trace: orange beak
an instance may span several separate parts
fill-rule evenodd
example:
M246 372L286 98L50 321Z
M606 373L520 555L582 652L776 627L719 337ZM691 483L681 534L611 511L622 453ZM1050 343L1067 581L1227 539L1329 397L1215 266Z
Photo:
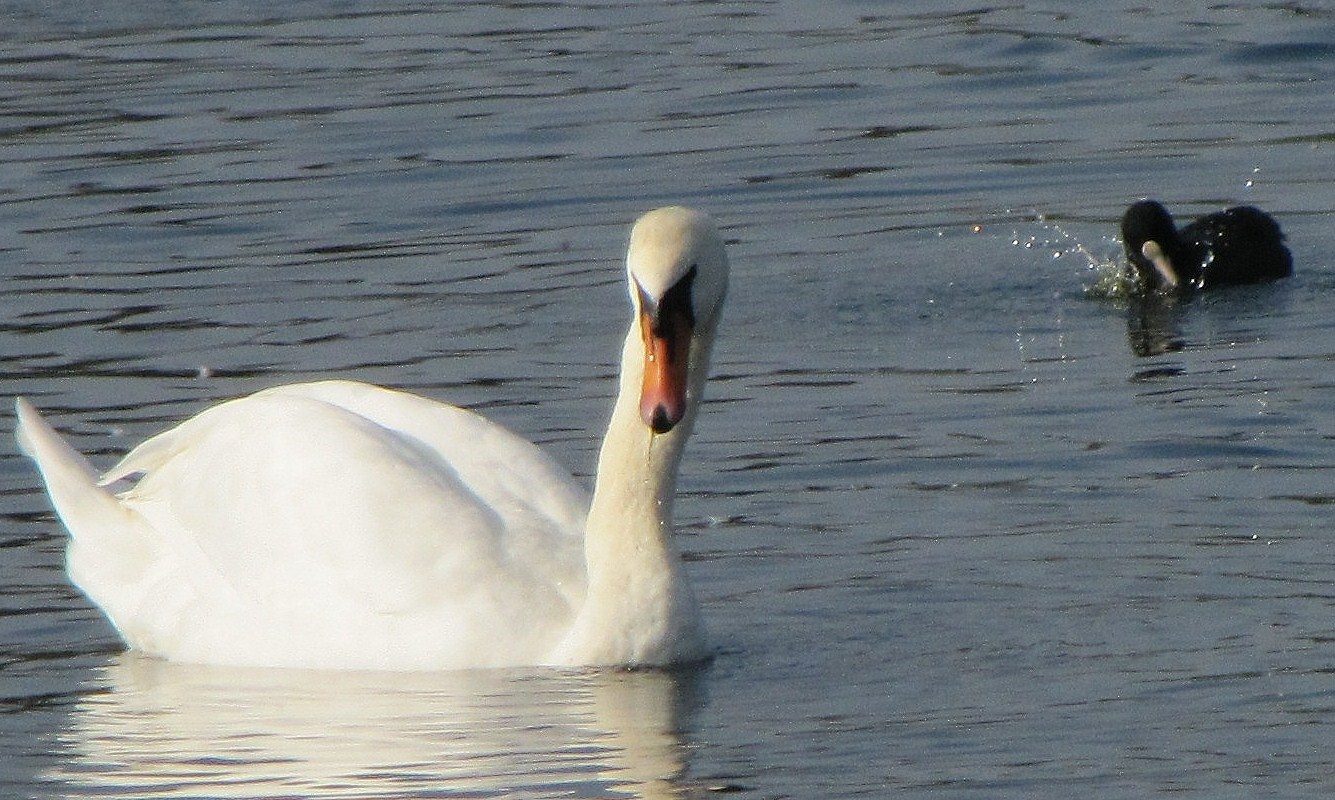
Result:
M661 434L669 431L683 419L687 408L687 377L692 329L691 320L680 311L672 308L664 308L662 317L656 320L648 313L641 311L640 322L645 354L645 364L640 403L641 418L656 433Z

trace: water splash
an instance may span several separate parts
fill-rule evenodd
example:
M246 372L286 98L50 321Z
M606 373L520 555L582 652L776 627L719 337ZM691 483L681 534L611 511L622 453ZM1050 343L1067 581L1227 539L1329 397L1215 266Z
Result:
M1011 240L1013 246L1050 253L1052 259L1083 260L1087 281L1083 287L1085 296L1100 299L1122 300L1136 293L1136 283L1128 273L1123 262L1121 240L1113 236L1101 236L1096 243L1087 244L1041 212L1033 212L1037 230L1030 232L1014 231Z

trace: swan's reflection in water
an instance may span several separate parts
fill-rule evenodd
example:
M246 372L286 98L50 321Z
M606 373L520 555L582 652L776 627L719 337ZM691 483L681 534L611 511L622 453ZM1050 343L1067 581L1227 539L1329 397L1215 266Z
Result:
M77 706L66 735L69 758L47 778L66 785L78 796L263 798L282 797L681 797L686 748L679 735L685 719L701 703L700 672L616 671L582 672L338 673L193 667L125 655L106 667L107 692L90 695Z

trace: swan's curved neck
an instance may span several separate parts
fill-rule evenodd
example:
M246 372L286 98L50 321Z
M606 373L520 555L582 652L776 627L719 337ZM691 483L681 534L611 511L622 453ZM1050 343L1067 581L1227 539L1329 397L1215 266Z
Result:
M602 535L620 542L635 535L670 533L672 503L683 446L694 420L695 404L691 401L684 419L666 434L656 434L642 421L639 400L640 389L643 381L643 351L639 333L632 328L625 341L618 395L599 455L594 493L586 536L586 554ZM617 535L620 530L630 534L632 529L637 534Z
M683 419L668 433L656 434L641 420L639 399L643 377L643 346L640 331L633 325L624 344L618 396L599 456L595 488L585 530L585 553L588 583L585 601L557 661L588 664L669 663L700 658L704 640L695 600L682 576L682 569L672 530L672 508L679 462L693 423L707 369L711 331L699 331L692 344L687 410Z

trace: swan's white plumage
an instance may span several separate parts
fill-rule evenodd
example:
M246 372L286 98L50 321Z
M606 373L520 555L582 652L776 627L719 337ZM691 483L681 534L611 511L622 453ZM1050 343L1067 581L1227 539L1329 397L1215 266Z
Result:
M345 380L282 386L216 406L137 447L100 479L25 400L18 401L20 444L37 463L59 514L71 533L68 556L70 576L107 614L130 646L161 657L190 662L332 668L436 669L541 664L663 664L696 659L706 653L698 611L680 568L670 526L675 473L703 386L713 331L726 287L727 261L713 224L702 214L677 207L650 212L633 228L627 266L636 319L626 337L618 398L603 446L592 504L584 489L539 448L475 413L409 394ZM639 291L665 293L692 271L691 310L696 319L689 355L685 417L667 433L654 433L641 417L640 389L646 370Z

